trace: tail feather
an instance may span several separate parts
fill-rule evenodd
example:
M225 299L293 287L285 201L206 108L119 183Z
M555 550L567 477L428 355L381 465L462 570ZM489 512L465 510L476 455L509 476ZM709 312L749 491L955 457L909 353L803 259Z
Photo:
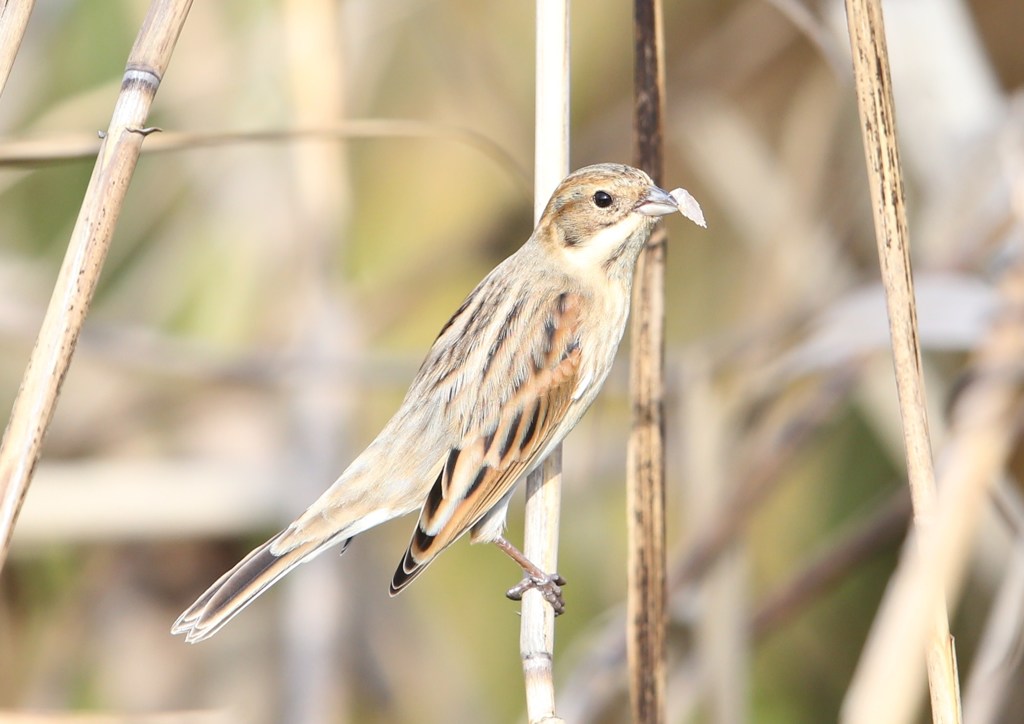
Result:
M337 535L326 540L310 541L286 550L278 554L274 552L275 544L289 531L285 530L252 551L233 568L223 575L176 620L171 629L171 634L184 634L188 643L195 643L210 637L272 585L296 566L309 560L330 547L340 544L343 553L352 536Z
M410 548L405 554L401 562L395 572L389 588L389 592L392 597L396 596L400 593L417 577L424 571L426 567L437 556L431 556L425 559L418 559Z

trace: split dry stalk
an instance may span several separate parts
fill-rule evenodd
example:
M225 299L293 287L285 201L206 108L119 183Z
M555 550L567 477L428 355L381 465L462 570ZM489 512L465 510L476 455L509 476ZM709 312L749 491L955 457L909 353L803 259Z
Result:
M664 271L667 235L660 225L640 258L636 272L631 329L630 373L630 395L632 403L632 431L629 442L627 470L628 591L627 600L627 643L632 721L641 724L666 721L667 618L667 589L665 535L664 378ZM635 59L634 78L635 164L649 173L657 184L663 175L664 74L661 0L634 0Z
M550 195L569 170L569 0L536 0L536 104L535 149L535 220L539 218ZM553 675L554 640L554 610L537 590L529 590L523 594L520 647L526 690L528 719L531 724L542 722L553 723L563 721L556 715ZM527 558L547 572L556 572L561 496L561 445L548 456L542 467L527 477L524 552Z
M847 0L846 6L854 70L882 278L886 298L898 399L902 419L909 485L914 512L914 526L924 541L929 537L936 506L936 491L919 344L916 308L911 269L903 183L895 129L894 106L880 0ZM956 661L944 596L940 588L919 613L931 626L926 655L933 721L950 724L961 721ZM860 676L887 677L888 663L869 658L870 647L862 658ZM865 716L856 706L846 708L847 721L876 723L883 720Z
M89 307L146 133L144 123L191 5L191 0L153 0L130 54L117 101L105 136L41 328L22 381L0 449L0 569L6 559L15 524L40 455L42 443L87 312Z

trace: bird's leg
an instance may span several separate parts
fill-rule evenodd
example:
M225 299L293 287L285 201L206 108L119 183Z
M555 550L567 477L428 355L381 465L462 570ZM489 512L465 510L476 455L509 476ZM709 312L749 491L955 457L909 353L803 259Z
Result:
M525 575L522 581L507 592L507 597L513 600L521 600L523 593L530 589L537 589L552 607L556 616L564 612L565 604L560 587L566 585L566 580L556 573L548 574L537 566L512 544L503 537L499 537L493 542L522 568Z

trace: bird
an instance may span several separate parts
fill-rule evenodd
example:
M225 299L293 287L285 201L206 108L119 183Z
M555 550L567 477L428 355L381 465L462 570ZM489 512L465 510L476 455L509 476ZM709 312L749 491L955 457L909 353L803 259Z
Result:
M410 542L389 586L392 597L406 588L444 550L469 531L472 543L494 542L522 568L525 578L506 594L513 599L536 587L559 614L564 608L561 576L541 570L503 536L507 508L517 481L539 465L578 423L608 376L625 329L636 262L661 217L679 211L703 227L704 219L698 203L683 188L666 193L643 171L626 165L606 163L584 167L568 175L555 189L528 241L481 280L441 329L393 418L326 491L286 528L249 553L182 613L170 630L192 644L210 637L294 567L333 547L343 552L356 535L394 518L420 511Z

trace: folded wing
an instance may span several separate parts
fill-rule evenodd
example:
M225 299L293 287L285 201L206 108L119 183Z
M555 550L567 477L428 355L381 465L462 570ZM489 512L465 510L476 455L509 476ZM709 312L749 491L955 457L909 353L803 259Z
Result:
M484 368L496 379L472 388L504 401L496 406L492 398L467 401L479 410L494 406L493 414L475 416L480 423L463 436L459 445L452 447L423 507L407 551L392 580L392 596L406 587L437 555L475 525L511 491L518 478L540 461L540 457L568 431L562 423L571 415L581 377L581 351L578 338L581 300L570 294L562 294L549 301L548 308L532 318L544 320L543 326L521 332L525 339L510 341L512 353Z

